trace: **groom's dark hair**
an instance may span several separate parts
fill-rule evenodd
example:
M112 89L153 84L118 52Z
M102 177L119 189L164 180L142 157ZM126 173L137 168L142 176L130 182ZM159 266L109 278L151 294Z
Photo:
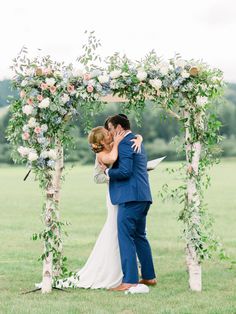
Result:
M109 121L114 127L115 129L119 123L120 124L124 130L130 130L131 126L130 128L130 122L128 118L125 114L117 114L119 115L115 115L108 118L107 125L108 125Z

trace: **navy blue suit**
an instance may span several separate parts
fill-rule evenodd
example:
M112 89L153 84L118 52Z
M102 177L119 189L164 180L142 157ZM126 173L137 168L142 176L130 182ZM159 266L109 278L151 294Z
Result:
M111 201L114 205L118 203L118 235L123 275L123 283L138 283L138 271L136 254L137 254L141 265L142 279L154 279L155 275L150 245L146 237L146 216L152 201L151 193L148 179L147 166L147 158L142 144L141 153L135 153L132 147L133 142L129 141L135 137L131 132L120 142L118 149L118 158L111 169L109 169L108 174L110 178L109 188Z

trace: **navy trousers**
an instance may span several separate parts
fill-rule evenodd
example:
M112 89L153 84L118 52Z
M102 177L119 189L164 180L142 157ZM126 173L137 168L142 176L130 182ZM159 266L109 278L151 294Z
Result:
M139 279L138 275L137 256L141 265L141 273L143 279L152 279L156 277L155 274L151 250L149 243L146 237L146 216L150 206L150 202L138 202L133 202L119 204L118 213L118 235L121 259L122 268L124 276L123 279L123 283L138 283Z

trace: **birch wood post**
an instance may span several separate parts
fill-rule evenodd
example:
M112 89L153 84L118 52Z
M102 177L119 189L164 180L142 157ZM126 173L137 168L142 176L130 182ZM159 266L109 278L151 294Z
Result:
M59 212L59 206L60 196L61 186L62 172L64 167L64 163L63 148L59 140L57 140L56 143L56 149L57 159L55 163L55 170L53 180L54 193L53 198L56 205L55 213L57 221L59 221L60 217ZM59 228L57 227L55 230L55 232L59 241L58 244L57 249L58 253L62 254L62 250L61 233ZM54 264L53 271L53 277L55 276L59 276L61 272L61 264L59 259L55 265Z
M195 175L198 175L198 169L201 151L201 143L199 142L192 143L191 136L188 125L189 125L189 113L185 111L185 116L188 120L186 124L185 136L186 142L186 156L188 177L187 182L187 204L189 209L193 209L192 214L193 216L191 217L192 223L201 223L199 214L200 198L198 193L196 179ZM195 250L191 243L188 243L186 247L186 260L189 276L189 286L191 290L196 291L202 291L202 286L201 265Z
M42 287L42 293L47 293L51 292L52 288L52 277L53 259L53 255L50 251L48 255L49 256L45 255L43 262ZM52 200L53 196L53 186L51 181L48 185L46 192L46 197L45 208L44 219L45 227L49 229L52 223L52 218L53 204ZM47 245L52 245L52 240L49 238L47 242L44 239L44 252L46 255L47 247Z
M46 193L46 204L44 222L46 228L51 228L52 232L56 235L58 243L55 248L60 255L62 251L61 237L60 230L54 223L52 226L53 220L59 221L59 212L58 207L60 198L61 180L62 173L64 165L63 150L60 141L56 140L56 150L57 158L55 164L55 169L51 180L48 185ZM61 269L60 258L57 262L54 266L53 264L53 255L51 251L44 259L43 264L42 293L47 293L51 292L52 288L53 277L60 275ZM47 244L45 240L44 246L44 250L46 253L46 245L55 246L55 245L49 237Z

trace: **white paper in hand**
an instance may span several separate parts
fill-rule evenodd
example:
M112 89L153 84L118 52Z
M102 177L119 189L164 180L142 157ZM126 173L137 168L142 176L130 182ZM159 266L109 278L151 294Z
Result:
M150 170L154 170L160 162L166 158L166 156L163 157L151 160L147 162L147 168L148 172Z

